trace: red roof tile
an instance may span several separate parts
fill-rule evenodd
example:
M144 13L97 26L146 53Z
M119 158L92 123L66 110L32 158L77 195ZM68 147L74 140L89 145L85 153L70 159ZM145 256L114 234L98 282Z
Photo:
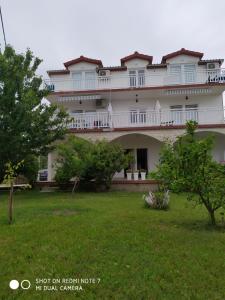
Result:
M48 75L58 75L69 74L70 73L69 70L65 70L67 69L63 70L49 70L47 71Z
M104 66L103 65L101 60L99 60L88 58L83 56L79 56L81 57L65 62L64 65L67 69L68 67L68 66L76 64L81 62L85 62L97 65L100 67Z
M166 60L177 56L180 55L186 55L190 56L199 57L201 59L203 57L204 53L193 51L188 50L184 48L181 49L175 52L170 53L162 57L162 59L161 63L166 63Z
M152 63L153 57L154 56L151 56L139 53L137 51L132 54L128 56L121 58L121 65L123 66L125 62L129 61L130 60L138 58L138 59L147 60L149 63L150 64Z

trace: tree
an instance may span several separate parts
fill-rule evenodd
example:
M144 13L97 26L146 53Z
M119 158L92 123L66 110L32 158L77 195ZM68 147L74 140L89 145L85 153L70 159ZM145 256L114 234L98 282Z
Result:
M10 162L7 163L5 167L6 167L5 175L4 180L5 183L9 184L10 189L9 194L8 211L9 224L11 224L13 220L13 198L14 186L14 182L17 172L18 169L20 168L24 161L23 160L14 165Z
M225 171L224 166L214 161L211 152L213 145L213 140L212 136L200 139L196 137L196 133L197 123L193 121L188 121L186 127L186 135L178 137L176 143L172 144L168 142L166 144L161 152L159 164L156 171L151 173L153 177L161 181L164 187L178 193L184 191L188 192L188 200L196 201L194 203L204 205L208 212L211 220L212 225L216 225L215 211L225 206Z
M130 155L126 155L120 145L108 143L108 142L104 140L93 143L89 142L71 135L66 143L59 145L58 150L58 155L59 157L57 162L55 180L60 184L65 184L74 179L74 188L78 181L94 182L96 186L103 186L109 189L114 173L120 171L127 166L132 159Z
M74 192L76 187L80 180L85 174L87 167L88 162L90 161L89 157L92 144L82 139L74 136L70 136L66 143L60 144L58 147L58 157L56 167L57 168L56 172L55 179L58 184L66 184L72 180L74 181L74 184L72 192Z
M98 186L102 186L107 189L110 187L113 177L116 172L120 172L123 169L128 167L131 162L133 162L133 156L130 154L125 154L124 151L120 145L115 143L110 143L105 140L101 140L93 144L93 148L90 157L90 161L87 166L86 176L93 179Z
M17 54L11 46L6 46L4 53L0 53L0 159L0 183L4 177L6 164L10 162L13 166L22 160L29 159L30 155L38 156L46 153L52 150L54 141L62 138L65 134L68 120L67 115L62 109L54 105L50 105L42 103L42 99L48 94L48 89L41 89L42 83L42 78L36 75L37 69L41 62L39 58L34 57L31 51L28 49L25 54Z
M30 185L33 186L37 179L39 168L39 162L38 158L34 155L28 155L24 161L24 162L20 168L19 171L19 173L23 175L27 180Z

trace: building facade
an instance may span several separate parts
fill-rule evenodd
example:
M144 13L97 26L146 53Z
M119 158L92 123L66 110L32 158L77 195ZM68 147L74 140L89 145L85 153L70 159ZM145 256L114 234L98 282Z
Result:
M135 159L134 169L144 169L149 172L154 169L158 161L160 149L166 139L174 140L179 135L183 134L186 120L194 120L198 122L198 135L203 136L213 132L215 136L215 143L213 155L216 160L221 162L225 161L225 130L223 96L225 88L225 70L221 67L224 59L203 59L203 53L183 49L163 56L160 63L153 63L153 57L136 52L128 56L121 58L119 66L103 66L102 61L81 56L73 60L64 63L65 69L48 71L49 79L44 82L51 92L47 99L52 103L62 104L73 118L69 127L70 133L89 140L95 141L103 138L113 143L120 143L125 150L133 152ZM54 180L54 167L55 153L50 153L48 159L48 181ZM123 170L119 174L115 174L115 178L125 178L127 173Z

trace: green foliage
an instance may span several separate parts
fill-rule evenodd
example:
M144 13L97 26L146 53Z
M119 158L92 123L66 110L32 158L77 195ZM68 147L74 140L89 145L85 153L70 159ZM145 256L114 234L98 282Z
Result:
M147 194L149 195L144 195L143 198L145 201L145 207L155 209L163 210L167 210L169 207L170 196L169 195L169 190L165 191L163 190L160 190L152 192L151 191Z
M36 182L39 168L39 161L37 157L33 155L28 155L24 161L24 162L21 168L19 169L20 173L21 174L26 177L29 183L29 184L33 185Z
M121 146L117 144L109 143L107 141L103 140L95 143L91 152L90 160L88 166L87 171L87 175L93 177L91 178L95 180L97 185L102 185L109 189L112 179L115 173L120 171L128 166L130 161L133 157L129 154L125 155L123 150Z
M198 123L191 121L187 122L186 135L178 137L175 144L166 143L160 155L160 161L156 171L151 174L155 179L160 180L165 187L175 192L187 191L189 193L188 200L195 201L196 204L203 204L208 211L213 225L215 225L215 219L214 212L218 209L225 206L225 168L213 160L211 152L213 145L213 138L210 136L197 140L195 132Z
M123 150L120 145L108 143L106 140L91 143L79 138L72 136L69 139L66 143L60 145L58 149L59 159L57 165L57 169L55 179L58 183L68 183L72 178L76 177L84 181L93 181L98 186L102 185L107 188L109 188L114 174L127 167L132 158L131 155L125 155Z
M4 182L4 183L11 184L13 182L17 175L18 169L20 169L24 162L24 160L21 161L16 164L14 165L13 166L12 162L10 162L6 163L5 169Z
M46 105L41 102L43 98L48 94L47 90L41 88L42 82L42 78L36 75L36 71L41 61L39 58L35 58L29 48L25 54L17 54L11 46L6 46L4 53L0 53L0 144L0 183L4 176L6 163L11 162L15 165L29 155L38 155L46 153L52 149L53 142L58 139L62 138L66 130L67 116L65 112L54 105Z
M69 182L73 178L78 177L80 180L85 174L89 160L89 152L92 144L78 137L70 136L68 139L68 141L58 146L58 155L59 157L57 161L57 168L55 178L56 182L60 184L65 184Z
M48 167L48 156L46 155L41 155L38 160L39 162L39 170L43 169L47 169Z

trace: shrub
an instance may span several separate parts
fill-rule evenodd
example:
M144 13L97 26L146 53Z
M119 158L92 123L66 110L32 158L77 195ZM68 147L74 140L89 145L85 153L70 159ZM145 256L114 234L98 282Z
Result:
M36 182L39 168L39 162L37 157L33 155L28 155L24 160L24 162L19 172L22 175L28 180L29 184L33 185Z
M59 158L57 162L55 180L60 184L68 183L73 178L78 181L92 182L98 189L101 188L108 189L110 185L115 172L119 172L123 169L127 167L133 158L130 154L125 154L120 145L109 143L105 140L92 143L76 137L71 136L66 143L62 144L58 147L58 152Z
M143 195L143 199L145 200L145 206L149 208L158 209L164 210L169 208L169 191L163 192L165 191L159 191L155 192L149 192L148 195Z

